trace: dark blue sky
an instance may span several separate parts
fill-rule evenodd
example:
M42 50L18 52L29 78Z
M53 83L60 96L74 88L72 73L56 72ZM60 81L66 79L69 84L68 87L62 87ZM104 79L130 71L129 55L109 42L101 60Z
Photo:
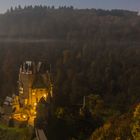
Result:
M67 5L72 5L77 8L93 8L110 9L121 9L134 10L139 11L140 9L140 0L0 0L0 12L4 12L9 8L12 6L23 5L21 6L30 5L53 5L57 7L60 5L60 6Z

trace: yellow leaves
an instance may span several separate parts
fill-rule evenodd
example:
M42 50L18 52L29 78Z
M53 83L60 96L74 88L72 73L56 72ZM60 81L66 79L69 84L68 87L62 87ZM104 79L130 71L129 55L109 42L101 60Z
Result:
M139 118L140 120L140 104L138 104L134 112L133 118L134 117L135 118Z
M139 103L135 109L133 116L133 121L132 128L131 132L134 139L135 140L140 140L140 105Z
M111 124L112 123L108 122L104 124L103 127L99 127L101 128L95 130L95 131L91 136L90 140L96 140L94 139L99 140L105 140L106 136L107 138L109 134L109 130L111 129Z
M104 124L103 128L105 131L109 129L111 127L111 123L107 123L105 124Z
M60 107L58 109L57 107L56 113L55 113L57 117L58 118L62 118L63 117L65 112L64 108Z

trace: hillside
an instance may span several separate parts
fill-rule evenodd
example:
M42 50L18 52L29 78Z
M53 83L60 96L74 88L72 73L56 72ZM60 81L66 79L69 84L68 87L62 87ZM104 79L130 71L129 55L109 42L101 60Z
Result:
M47 62L52 65L52 69L54 84L54 104L55 108L59 107L65 110L66 114L55 124L62 122L65 124L68 123L68 128L71 127L75 132L71 130L63 129L71 132L66 135L76 136L75 131L82 140L90 136L95 129L100 127L111 117L116 116L120 116L133 110L135 105L140 102L140 55L140 42L139 38L140 34L140 18L135 12L120 10L105 11L105 10L88 9L84 10L73 9L73 7L61 7L57 9L53 7L33 7L29 6L24 8L19 7L14 10L10 9L7 13L0 15L0 79L0 96L4 98L6 95L10 95L13 93L17 93L17 84L19 65L25 60L42 60ZM87 106L87 110L91 112L90 121L95 125L90 127L89 131L83 136L81 131L76 125L86 128L90 124L87 124L86 117L82 121L78 114L74 114L76 108L83 103L83 96L87 96L91 97ZM100 98L98 103L92 104L97 94ZM72 114L72 118L68 118L68 114ZM69 121L72 121L73 126L72 127Z

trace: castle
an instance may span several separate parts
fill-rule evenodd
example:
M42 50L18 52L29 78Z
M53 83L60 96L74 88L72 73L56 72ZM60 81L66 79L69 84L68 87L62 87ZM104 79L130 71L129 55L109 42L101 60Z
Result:
M18 85L19 91L18 95L14 95L13 98L12 106L13 110L13 115L12 117L17 120L22 121L32 119L32 122L36 116L36 107L38 103L42 98L48 103L50 103L50 101L53 95L52 94L52 84L50 70L50 66L49 66L45 63L41 62L37 62L27 61L20 65L19 76Z

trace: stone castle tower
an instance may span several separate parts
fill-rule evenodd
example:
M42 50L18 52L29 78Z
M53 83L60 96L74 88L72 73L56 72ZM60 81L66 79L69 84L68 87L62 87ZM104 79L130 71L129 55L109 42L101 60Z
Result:
M29 116L35 116L36 114L36 107L41 98L45 98L43 99L49 104L52 97L52 84L50 70L49 66L46 63L40 62L25 61L20 67L19 74L19 79L18 83L19 89L19 95L14 97L13 103L13 107L15 111L15 114L22 113L22 114L26 114ZM25 118L25 115L24 116Z

